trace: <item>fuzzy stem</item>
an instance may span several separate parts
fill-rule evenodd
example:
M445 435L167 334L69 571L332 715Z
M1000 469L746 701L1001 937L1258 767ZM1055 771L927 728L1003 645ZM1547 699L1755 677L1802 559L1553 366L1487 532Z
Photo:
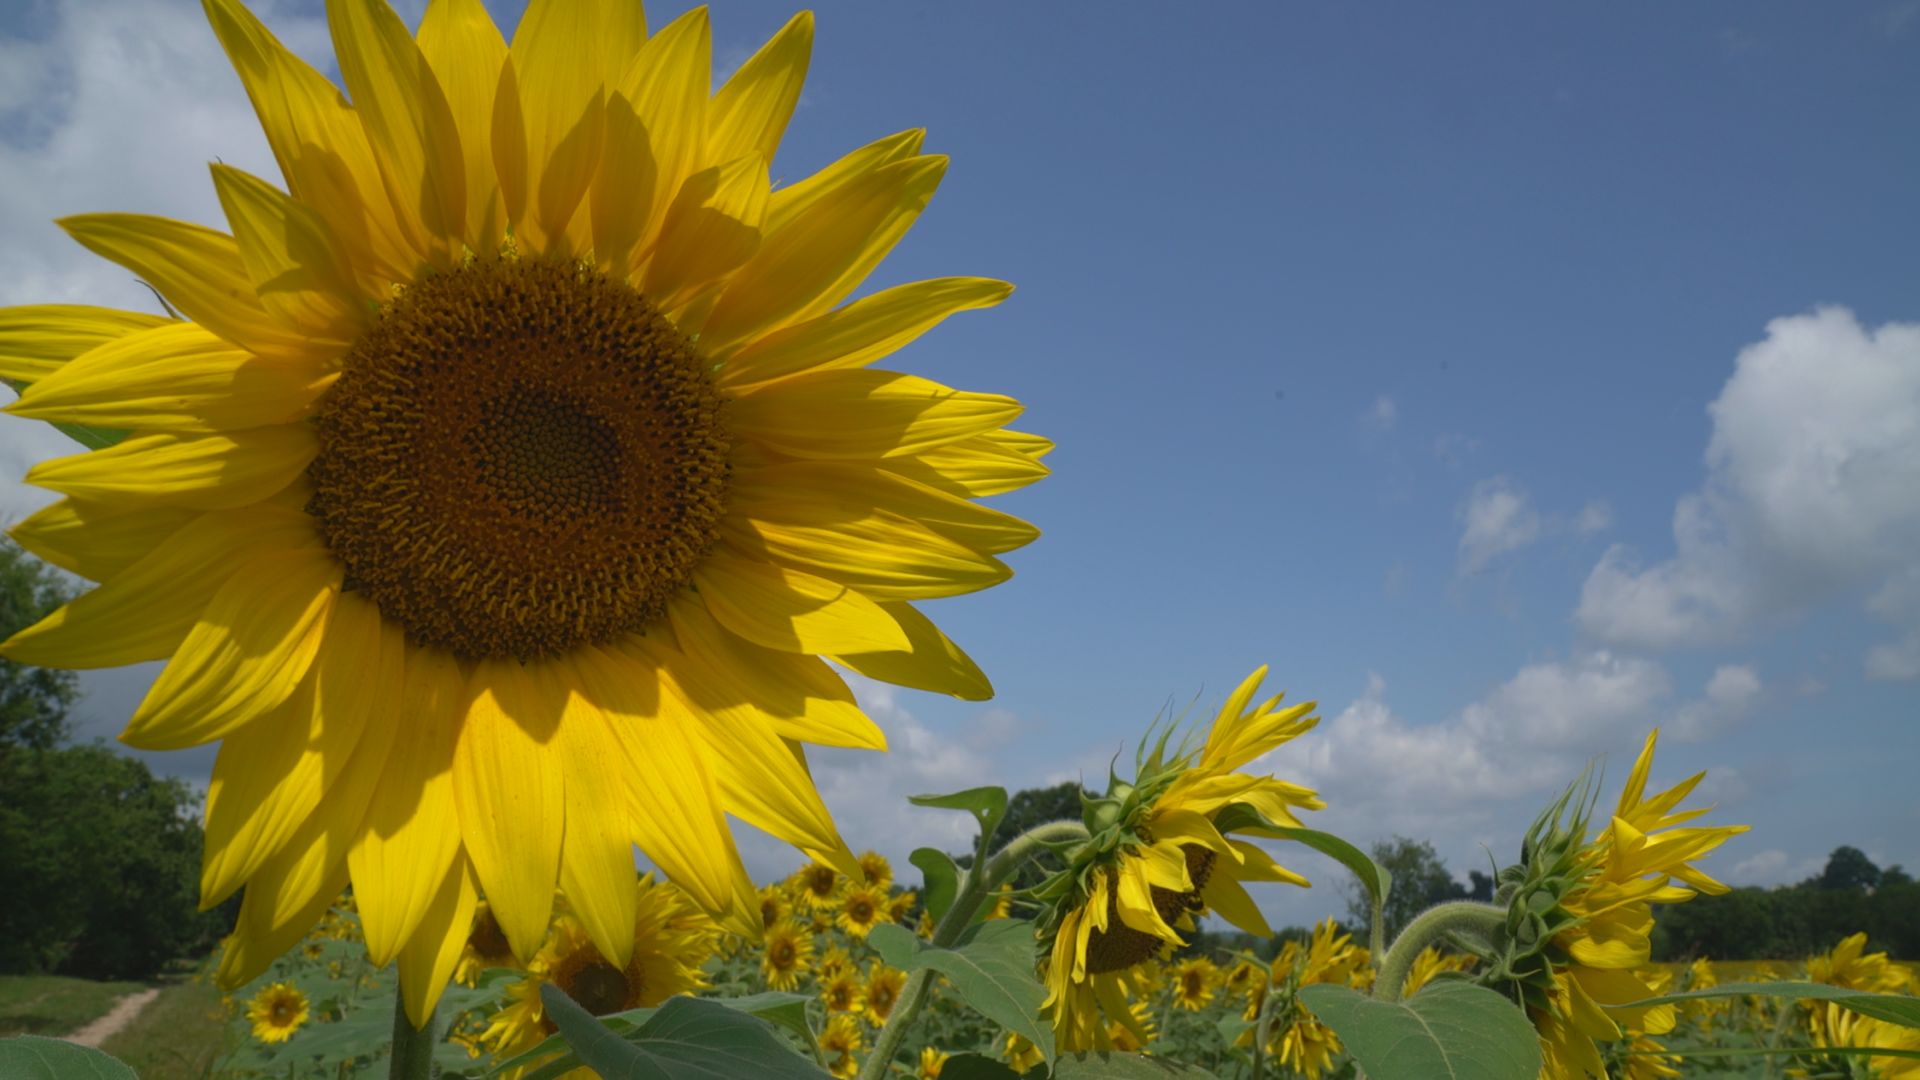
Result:
M389 1072L389 1080L429 1080L433 1076L432 1057L435 1042L437 1011L429 1014L424 1025L417 1030L411 1023L396 980L394 1008L393 1046Z
M931 945L943 948L951 946L970 925L992 892L1045 844L1087 838L1087 830L1080 821L1065 820L1040 825L1014 838L982 866L976 863L975 871L969 873L951 905L934 929ZM886 1077L909 1025L919 1014L930 995L933 973L924 968L912 972L897 1004L874 1044L857 1080L881 1080Z
M1437 905L1424 912L1405 927L1379 962L1373 996L1380 1001L1398 1002L1414 961L1426 946L1437 943L1449 932L1470 932L1485 936L1504 927L1507 912L1504 907L1470 901L1456 901Z

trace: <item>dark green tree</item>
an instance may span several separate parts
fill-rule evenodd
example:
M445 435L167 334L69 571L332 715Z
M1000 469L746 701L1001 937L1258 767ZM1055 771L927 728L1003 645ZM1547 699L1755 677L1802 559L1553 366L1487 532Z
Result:
M67 715L79 692L75 673L28 666L0 658L0 759L18 747L45 749L55 746L67 736ZM10 539L0 538L0 641L33 624L72 598L74 592L57 573L31 556Z
M1818 886L1823 889L1842 891L1865 891L1873 888L1880 883L1881 871L1859 848L1843 845L1832 852L1823 871L1817 880Z
M1877 888L1891 888L1914 884L1915 879L1898 864L1893 864L1882 870Z
M1430 843L1395 836L1373 844L1370 853L1375 861L1392 874L1392 884L1383 913L1383 924L1387 940L1392 940L1414 917L1437 903L1469 898L1470 892L1454 879ZM1349 877L1346 889L1347 925L1366 928L1370 923L1372 902L1368 892L1358 879Z

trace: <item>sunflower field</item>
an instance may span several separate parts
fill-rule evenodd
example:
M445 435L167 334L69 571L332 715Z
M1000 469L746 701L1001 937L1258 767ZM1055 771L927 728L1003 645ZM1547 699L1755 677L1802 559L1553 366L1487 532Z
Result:
M915 850L907 869L851 847L820 794L810 749L887 749L847 676L976 702L993 696L987 674L933 619L941 601L997 587L1039 529L986 501L1045 480L1053 440L1022 428L1020 399L913 375L907 346L951 317L1000 305L1011 283L953 275L860 291L928 206L950 165L917 127L865 143L802 179L772 167L807 80L815 20L803 11L737 65L721 62L705 7L651 27L638 0L533 0L509 37L480 0L430 0L416 31L384 0L326 0L337 86L237 0L203 1L281 173L277 181L216 161L210 175L226 230L132 212L62 217L72 240L152 288L162 313L48 302L0 309L0 373L19 394L5 412L67 433L82 449L25 472L53 501L11 530L21 547L93 586L0 643L11 665L72 670L161 665L119 740L143 752L213 748L198 889L203 910L240 898L233 928L204 972L226 995L220 1077L733 1080L1189 1080L1666 1077L1694 1074L1920 1077L1920 999L1914 971L1850 936L1794 971L1651 963L1655 910L1728 890L1702 863L1747 826L1721 820L1695 797L1704 773L1654 791L1655 730L1617 788L1588 768L1535 816L1484 899L1443 902L1384 934L1391 875L1349 841L1312 825L1322 795L1288 775L1321 718L1250 672L1210 717L1154 721L1073 816L1002 834L1009 794L992 785L914 797L916 807L971 822L972 851ZM1309 850L1341 864L1371 897L1371 924L1277 939L1262 897L1311 884L1294 867ZM0 1078L131 1076L101 1051L24 1037L0 1042ZM785 880L754 881L735 833L744 827L774 838L801 863ZM1272 949L1216 955L1191 946L1212 919Z

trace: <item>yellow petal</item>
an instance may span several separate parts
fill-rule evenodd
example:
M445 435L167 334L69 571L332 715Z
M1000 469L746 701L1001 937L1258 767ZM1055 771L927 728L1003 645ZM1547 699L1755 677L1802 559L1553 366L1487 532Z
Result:
M910 129L883 138L851 152L810 176L789 185L784 185L774 192L767 215L767 227L780 228L812 210L823 197L852 180L882 166L920 155L926 133L924 129Z
M912 605L902 601L885 601L880 605L897 623L910 642L907 650L836 654L832 659L860 674L881 681L947 695L970 701L985 701L993 696L992 684L973 660Z
M811 506L795 501L756 507L757 517L732 520L722 526L723 539L739 554L768 559L856 587L871 598L909 600L957 595L990 587L1009 578L1013 572L997 559L936 534L924 525L886 509L875 508L853 517L835 508Z
M164 543L166 539L200 513L187 508L129 506L120 502L94 502L64 498L32 514L9 533L25 549L48 562L96 582L105 581L129 567Z
M192 323L171 323L126 335L84 354L29 387L6 412L50 421L190 434L285 425L303 417L338 374L298 360L259 358Z
M119 738L130 746L150 750L181 749L217 739L286 701L303 679L319 647L342 574L339 564L321 550L267 554L244 562L215 595L148 692Z
M22 664L72 668L109 667L165 658L181 643L209 602L249 552L319 545L310 516L271 505L201 515L112 579L10 638L0 649L0 655Z
M719 375L722 385L739 388L808 371L862 367L901 348L956 312L996 306L1012 292L1011 284L986 278L945 278L916 282L887 289L812 320L784 328L744 348L724 364Z
M721 723L716 719L696 724L706 746L707 758L728 813L796 847L827 853L837 852L845 847L815 786L799 744L778 738L766 724Z
M468 853L492 911L522 962L530 961L546 936L558 874L564 817L563 778L552 747L565 701L565 688L549 678L534 681L534 666L510 659L481 661L473 671L465 720L460 724L454 759L454 796Z
M384 0L327 0L328 21L343 79L372 145L403 228L416 235L422 256L446 268L458 260L465 223L465 165L454 120L438 79L405 24Z
M1116 896L1118 916L1125 925L1177 945L1183 944L1183 940L1177 932L1162 919L1151 897L1151 882L1147 864L1138 859L1124 859L1119 869Z
M810 211L777 230L768 230L756 256L734 275L701 329L703 348L716 351L792 322L803 321L825 313L853 291L906 232L930 200L947 166L945 157L929 156L894 162L860 176L827 192Z
M163 325L174 321L161 316L85 305L48 304L0 308L0 378L30 383L49 376L71 359L130 333Z
M623 74L646 38L642 4L625 0L531 0L516 29L509 52L524 126L529 211L519 233L534 251L555 254L582 254L591 242L591 224L581 205L594 175L601 153L605 85Z
M560 888L601 955L617 966L624 966L632 956L636 927L637 892L634 886L633 829L628 815L614 810L630 803L628 788L610 763L620 762L624 751L609 726L620 721L597 706L578 687L582 685L577 662L567 659L546 665L562 673L545 676L563 684L554 688L566 700L557 736L550 748L565 779L565 826L560 868Z
M967 438L1008 423L1023 411L1019 401L1000 395L960 391L914 376L872 369L816 371L765 385L741 396L734 404L728 421L737 433L781 453L817 460L864 460L913 454Z
M1022 547L1039 536L1039 531L1026 521L863 463L797 462L739 470L732 494L735 512L750 518L779 514L781 506L802 502L855 519L874 506L918 522L943 537L982 553L999 554Z
M651 649L581 649L575 655L583 696L606 716L604 729L619 753L611 762L616 775L624 778L635 840L653 863L708 911L724 911L730 903L732 881L729 857L734 845L722 814L722 801L707 758L694 733L695 721L685 708L659 681L657 656Z
M1042 459L1056 447L1053 441L1033 434L1006 430L1000 430L983 437L998 445L1022 454L1035 461Z
M329 223L342 253L352 262L368 296L382 283L410 280L417 260L395 217L375 155L358 117L332 82L290 52L237 0L203 0L209 19L250 97L291 194Z
M430 0L418 33L419 48L442 87L458 135L465 173L466 243L474 252L489 253L496 249L504 231L505 219L493 162L491 139L496 91L507 52L506 43L480 0Z
M694 600L678 602L670 608L671 625L688 662L674 667L674 683L697 712L722 716L728 723L767 724L781 737L823 745L879 750L886 749L885 734L864 714L845 682L819 659L760 647L724 630L700 602Z
M1002 429L934 448L917 455L884 459L879 467L943 491L966 498L986 497L1020 489L1048 476L1051 470L1035 459L1007 447L996 437L1007 433Z
M201 893L203 907L220 902L288 843L314 813L324 812L344 830L338 846L343 860L347 837L364 817L365 806L384 767L397 728L395 704L403 694L405 641L397 625L385 625L373 603L351 592L338 596L308 683L276 712L230 734L221 746L208 788Z
M407 654L404 696L394 722L401 726L367 810L365 822L347 855L369 954L376 966L390 962L423 919L461 845L461 824L453 793L452 761L465 688L457 662L448 653L415 647Z
M276 318L323 343L343 347L355 340L368 321L371 307L359 292L351 268L335 248L331 226L315 212L261 179L221 163L211 166L214 183L249 280L262 305Z
M303 334L270 315L257 297L235 238L201 226L167 218L134 214L109 213L80 215L59 219L58 224L83 247L126 268L161 294L180 314L232 342L256 352L298 357L311 350Z
M673 198L702 159L711 72L711 40L707 8L698 7L682 15L643 45L610 95L602 166L593 190L592 205L596 258L615 276L625 275L652 244Z
M1238 928L1262 938L1270 938L1273 932L1260 910L1243 887L1229 874L1217 868L1200 891L1202 901L1216 913Z
M793 16L791 20L737 70L713 98L708 114L707 160L729 161L749 153L771 163L799 97L810 59L814 29L812 12L802 11Z
M681 298L742 265L755 253L761 240L760 225L766 208L769 185L765 161L754 154L694 174L683 185L669 209L645 279L644 292L665 308L675 307Z
M782 651L812 654L906 649L908 642L895 620L871 600L851 588L802 572L717 552L706 559L695 572L694 581L708 609L725 628L757 644Z
M416 1029L425 1029L467 942L478 897L476 885L465 858L455 858L415 932L402 949L398 958L398 974L402 999L408 1018Z
M217 978L220 987L231 990L263 974L267 968L307 935L348 882L347 868L327 831L314 821L284 851L267 862L251 880L237 918L234 933L221 955Z
M302 474L318 448L312 431L302 424L215 434L180 436L161 434L134 436L107 448L42 462L28 471L25 482L65 494L87 498L116 498L205 509L224 509L258 502L289 486Z

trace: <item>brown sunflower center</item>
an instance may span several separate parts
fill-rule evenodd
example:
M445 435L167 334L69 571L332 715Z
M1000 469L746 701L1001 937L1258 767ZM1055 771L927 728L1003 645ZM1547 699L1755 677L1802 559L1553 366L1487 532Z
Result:
M1107 930L1093 930L1088 939L1086 968L1091 974L1123 970L1157 956L1162 946L1162 938L1124 925L1118 913L1117 891L1110 887L1107 900ZM1150 898L1161 920L1175 926L1182 915L1200 911L1204 906L1201 893L1210 877L1216 857L1214 852L1198 845L1187 844L1182 847L1193 889L1183 892L1156 886L1150 887Z
M770 952L770 959L773 966L777 969L783 970L795 965L797 958L797 951L795 946L791 941L781 940L774 943Z
M585 268L541 260L497 259L428 277L407 288L352 349L317 414L320 451L308 471L314 490L308 507L328 548L346 567L346 587L360 590L417 643L444 648L464 658L539 658L641 629L658 618L715 542L728 485L728 445L718 389L693 346L639 292Z
M564 981L560 980L562 989L585 1010L595 1015L604 1015L619 1011L627 1005L630 989L626 975L622 970L597 958L568 972Z
M490 909L484 909L477 914L468 941L469 945L482 960L503 958L511 956L511 947L502 929Z
M856 924L869 922L873 920L875 912L872 903L864 899L857 899L850 902L848 906L848 915L850 920Z

